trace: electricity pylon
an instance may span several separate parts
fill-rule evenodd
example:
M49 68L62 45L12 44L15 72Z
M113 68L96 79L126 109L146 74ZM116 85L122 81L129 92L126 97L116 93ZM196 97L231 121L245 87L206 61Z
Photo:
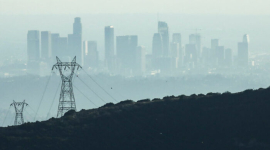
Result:
M13 99L13 103L9 106L14 106L16 114L15 118L14 125L20 125L24 123L23 113L24 107L25 106L29 105L26 103L25 104L25 100L22 102L15 102Z
M57 62L54 66L53 64L52 71L54 68L59 70L62 81L61 90L59 101L57 116L58 117L62 117L66 112L70 110L75 110L76 112L76 106L75 99L73 91L72 80L74 74L74 70L75 70L77 66L77 70L83 67L76 63L76 55L72 61L73 62L61 62L59 58L57 57L56 56Z

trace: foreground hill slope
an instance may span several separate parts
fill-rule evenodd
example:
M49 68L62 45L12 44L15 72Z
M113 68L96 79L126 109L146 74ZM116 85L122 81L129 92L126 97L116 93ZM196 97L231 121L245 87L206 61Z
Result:
M32 123L27 123L23 125L14 127L0 128L0 150L15 150L19 149L28 150L67 150L71 149L82 150L87 150L91 149L96 150L117 150L121 149L130 150L167 150L172 149L195 150L260 150L270 150L270 89L269 89L249 90L233 94L227 92L222 94L216 93L209 93L206 95L177 96L165 97L163 99L143 100L137 102L127 101L121 102L117 104L107 104L97 109L85 110L78 112L71 111L67 113L63 117L58 119L52 118L47 121Z

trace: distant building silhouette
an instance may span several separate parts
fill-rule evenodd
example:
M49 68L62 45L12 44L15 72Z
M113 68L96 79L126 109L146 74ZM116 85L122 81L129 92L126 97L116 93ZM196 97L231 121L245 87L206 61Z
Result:
M216 49L216 54L218 65L222 66L224 63L224 52L225 54L224 50L224 46L217 46Z
M42 60L48 61L52 54L51 38L51 32L49 31L42 31L41 34L41 56Z
M68 37L68 44L69 52L65 52L68 54L69 54L70 59L76 56L76 58L77 62L81 65L83 65L83 54L84 54L82 50L82 29L81 18L77 17L74 19L73 28L73 34L69 34Z
M138 75L143 75L145 73L146 69L146 60L145 47L143 46L138 46L136 49L136 54L135 59L136 57L135 63L136 67L135 68L135 74Z
M182 40L181 35L180 33L173 33L173 34L172 38L173 36L172 41L174 43L179 43L180 47L182 43L181 42L181 38Z
M85 53L84 62L85 60L84 64L86 68L98 68L99 58L98 59L97 43L96 41L84 41L84 48L86 55Z
M190 65L193 66L197 63L197 53L196 44L186 44L185 49L185 56L184 61L186 65L187 63L190 67Z
M138 37L135 35L128 35L126 36L117 36L116 39L116 44L117 58L119 59L121 66L122 69L125 69L125 71L132 70L134 70L136 61L135 57L136 55L136 51L138 44Z
M114 27L112 26L106 26L104 30L105 38L105 63L109 70L110 71L112 72L115 68L115 59L114 55L115 57L114 46Z
M249 35L245 34L243 37L243 42L239 42L238 45L238 65L241 66L248 66L248 59L249 43Z
M218 60L217 56L216 52L217 54L217 48L219 45L219 39L211 39L211 51L209 53L209 60L210 62L208 63L213 64L210 66L214 66L218 64Z
M28 30L27 39L27 51L28 61L39 61L40 59L40 35L38 30L30 30L29 32Z
M201 38L200 34L191 34L189 37L189 44L195 44L196 50L197 51L193 54L194 58L193 56L193 61L196 63L198 60L200 56L201 52Z
M57 56L60 58L66 58L63 60L67 61L70 61L71 59L69 54L68 56L68 38L66 37L59 37L57 43L58 41L57 46Z
M225 61L224 59L225 66L229 67L232 66L232 56L233 58L232 53L232 49L228 49L230 48L226 49L225 50Z
M52 58L55 59L56 57L57 55L58 57L58 46L59 34L57 33L52 33L51 36L51 44Z
M162 37L160 33L155 33L153 37L152 46L152 52L153 58L155 58L162 57L163 55L163 46Z
M158 24L158 33L160 33L162 37L163 51L163 57L168 57L170 55L169 48L169 31L168 26L166 22L163 22L159 21Z

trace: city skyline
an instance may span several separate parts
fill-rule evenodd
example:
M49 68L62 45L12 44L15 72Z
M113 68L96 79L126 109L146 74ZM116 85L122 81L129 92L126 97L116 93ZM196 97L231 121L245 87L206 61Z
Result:
M97 71L104 68L110 74L118 74L126 76L142 75L143 76L149 74L149 72L156 71L166 75L178 74L187 69L197 69L202 67L206 67L210 69L216 67L247 66L251 63L248 60L249 44L250 40L247 34L243 35L242 42L239 42L237 50L238 52L235 57L232 53L232 49L228 47L219 44L219 39L211 39L211 47L202 47L202 37L197 28L194 34L189 34L189 42L183 45L181 33L170 33L169 26L165 21L157 21L158 28L156 33L153 33L152 46L152 53L145 53L145 46L139 44L139 37L136 35L126 35L118 36L113 34L115 29L112 25L104 27L105 53L104 61L101 61L99 54L100 53L97 47L98 43L95 41L89 41L82 39L82 23L80 17L75 17L73 25L73 33L68 35L68 37L59 37L59 34L48 31L41 31L41 43L40 40L40 31L36 30L29 30L27 40L28 46L27 50L28 54L28 72L34 73L29 70L36 70L37 74L43 69L37 66L40 62L47 63L48 67L52 64L53 56L57 56L70 61L75 55L79 63L89 69Z

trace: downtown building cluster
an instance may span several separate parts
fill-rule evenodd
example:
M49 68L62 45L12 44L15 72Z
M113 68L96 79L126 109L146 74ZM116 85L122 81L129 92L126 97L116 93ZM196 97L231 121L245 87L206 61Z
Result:
M44 70L44 66L51 66L55 61L55 57L57 56L69 62L75 55L78 63L92 72L104 72L115 75L134 76L143 76L159 74L168 75L178 74L186 70L202 68L215 68L219 67L224 68L228 68L233 66L240 67L247 67L249 63L248 59L249 43L249 36L244 34L242 42L238 43L237 55L234 57L232 49L219 45L219 39L211 39L211 47L202 47L201 35L197 33L189 35L189 43L184 45L182 42L182 38L180 33L172 33L172 39L170 40L169 28L166 22L159 21L157 33L153 33L152 46L152 53L148 54L147 55L145 46L139 45L138 42L138 36L136 35L114 36L114 26L106 26L104 29L104 61L100 61L96 41L83 41L82 36L82 28L81 19L77 17L74 21L73 26L73 33L68 35L67 37L62 37L58 34L47 31L42 31L32 30L28 31L27 40L27 45L28 61L27 70L31 73L40 73L40 70Z

